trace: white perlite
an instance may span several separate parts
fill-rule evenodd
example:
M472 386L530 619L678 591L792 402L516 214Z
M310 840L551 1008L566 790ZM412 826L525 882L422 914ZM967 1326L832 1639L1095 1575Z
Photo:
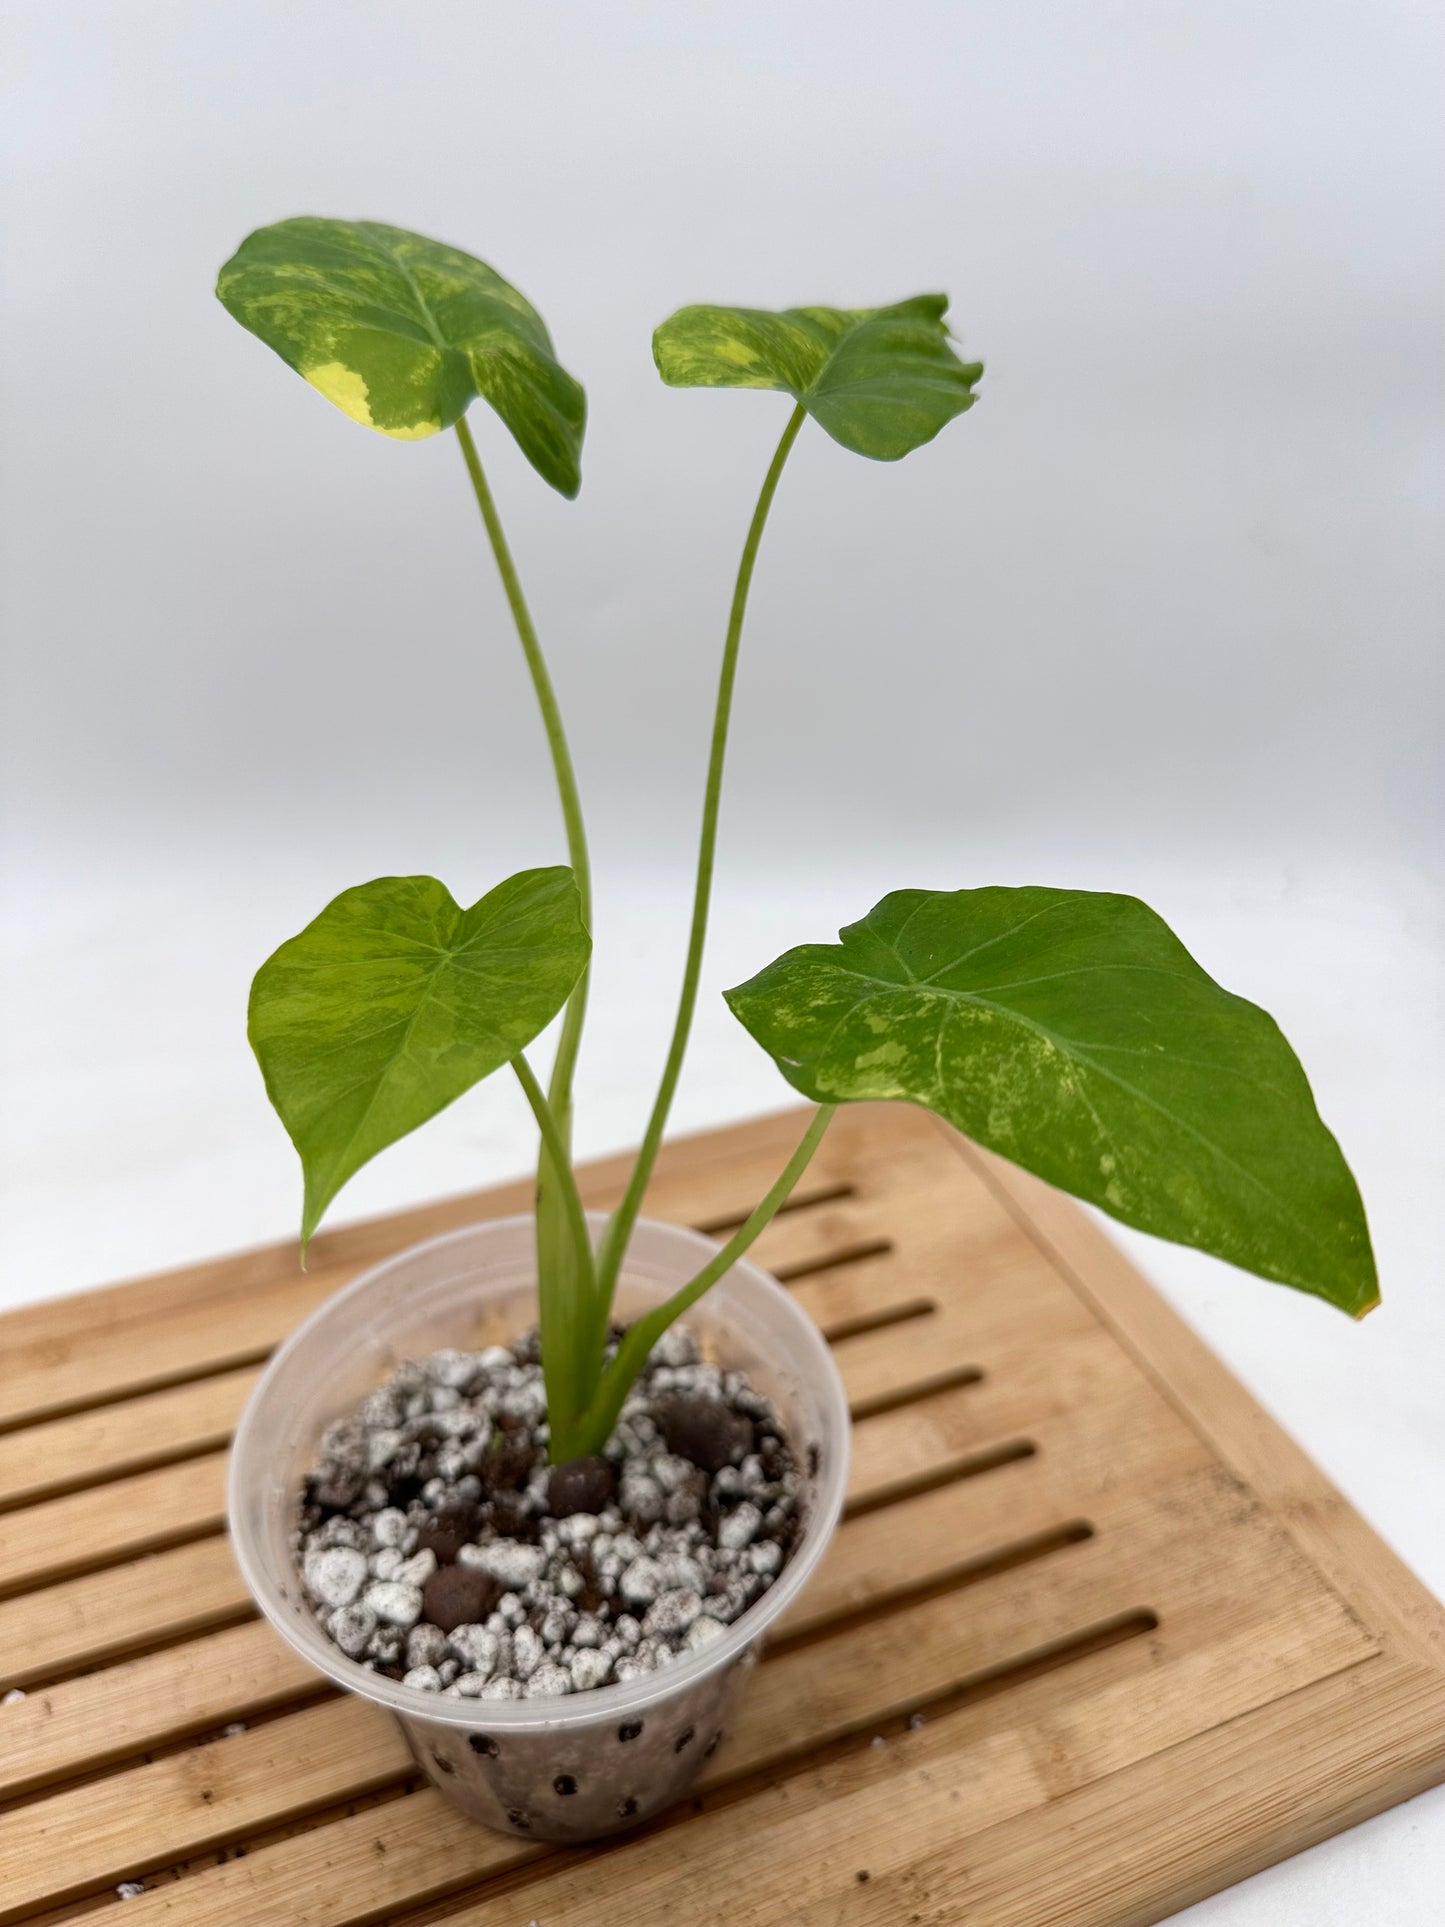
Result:
M406 1629L412 1628L421 1617L423 1595L417 1587L395 1580L377 1582L367 1589L364 1603L383 1624Z
M663 1586L663 1576L656 1559L643 1556L635 1558L620 1575L620 1590L629 1601L645 1605L655 1600Z
M736 1551L748 1547L756 1537L762 1523L762 1514L757 1506L745 1499L719 1526L718 1536L719 1544L726 1549Z
M519 1591L540 1577L547 1564L547 1552L541 1547L501 1539L482 1546L463 1546L458 1562L482 1570L513 1591Z
M367 1559L359 1552L343 1545L307 1553L303 1575L308 1591L323 1605L334 1610L351 1605L359 1595L368 1575Z
M701 1362L693 1336L675 1327L664 1336L627 1401L601 1467L548 1467L545 1391L534 1339L473 1352L450 1348L402 1368L324 1435L318 1467L306 1483L296 1541L298 1565L318 1621L343 1654L420 1692L476 1701L559 1698L641 1678L714 1644L782 1572L798 1528L804 1484L767 1402L738 1374Z
M695 1620L688 1630L687 1643L689 1650L697 1652L724 1635L724 1625L715 1617L703 1616Z
M571 1683L573 1690L580 1692L600 1687L607 1681L613 1666L613 1656L605 1651L593 1649L583 1649L576 1652L571 1662Z
M702 1600L696 1591L673 1590L661 1593L649 1607L643 1621L642 1629L644 1636L665 1638L684 1633L701 1614Z

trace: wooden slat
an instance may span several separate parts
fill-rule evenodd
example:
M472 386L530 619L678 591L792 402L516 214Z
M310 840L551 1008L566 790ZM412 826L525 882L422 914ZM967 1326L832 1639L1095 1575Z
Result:
M176 1639L187 1631L246 1610L249 1600L224 1544L209 1540L0 1602L0 1690L56 1678L140 1646ZM970 1421L959 1401L977 1400L980 1388L969 1387L925 1401L911 1421L908 1407L864 1421L857 1429L850 1495L857 1501L872 1498L899 1475L921 1477L1003 1436L998 1428L1016 1422L1019 1412L1009 1405L976 1405Z
M10 1812L0 1842L0 1923L16 1920L45 1901L60 1901L97 1890L158 1864L330 1803L341 1786L347 1798L398 1780L409 1770L410 1761L397 1728L360 1701L343 1698L207 1745L190 1749Z
M764 1800L790 1813L815 1790L821 1800L857 1786L891 1781L915 1767L956 1790L970 1830L1015 1811L1029 1811L1095 1773L1111 1773L1168 1745L1176 1710L1168 1696L1139 1690L1154 1681L1157 1664L1146 1641L1135 1640L1009 1686L1007 1692L971 1698L961 1709L929 1714L919 1730L896 1733L879 1749L864 1734L845 1758L771 1786ZM135 1927L184 1922L186 1927L239 1927L284 1918L290 1927L350 1927L539 1859L547 1850L469 1827L429 1789L201 1871L177 1884L163 1882L132 1904ZM678 1886L671 1927L714 1927L719 1890L728 1895L728 1911L753 1903L758 1871L750 1851L742 1851L729 1886L701 1885L691 1904ZM761 1717L747 1705L737 1731L699 1784L704 1789L732 1784ZM1225 1679L1253 1678L1253 1692L1269 1697L1268 1660L1248 1634L1240 1651L1218 1657ZM499 1899L472 1906L458 1898L427 1918L509 1927L517 1916ZM813 1863L802 1857L792 1864L793 1895L778 1912L751 1915L757 1926L801 1918L805 1892L820 1885ZM668 1826L660 1864L680 1870L690 1853L694 1822L688 1818ZM846 1894L862 1861L838 1853L839 1834L829 1844L829 1871L838 1870ZM1066 1730L1057 1719L1061 1685L1074 1716ZM625 1905L618 1914L583 1915L588 1925L629 1915ZM629 1842L606 1853L625 1859L638 1849ZM891 1927L910 1916L895 1912L876 1917ZM945 1909L931 1927L960 1918ZM542 1904L528 1888L525 1907Z
M0 1760L0 1796L143 1750L312 1690L319 1681L298 1659L278 1667L278 1655L289 1652L268 1628L255 1624L41 1690L7 1715L4 1753ZM1032 1540L1059 1533L1075 1522L1032 1465L1016 1461L940 1486L847 1523L826 1558L820 1573L780 1629L797 1635L878 1597L933 1583L945 1574L989 1562ZM905 1414L895 1412L859 1426L860 1439L881 1432L884 1441L860 1454L850 1482L850 1502L866 1504L894 1486L900 1461L915 1478L932 1479L974 1461L956 1449L951 1427L931 1428L905 1457ZM121 1710L107 1724L103 1754L94 1750L95 1715L109 1702ZM255 1700L236 1692L236 1679L246 1677L247 1655L254 1655ZM165 1597L179 1603L195 1595L191 1575L183 1575ZM246 1600L237 1576L220 1598L240 1606ZM946 1410L965 1395L955 1393L938 1401ZM979 1449L972 1458L988 1466L988 1451Z
M0 1508L36 1501L93 1482L100 1467L110 1480L225 1445L259 1372L253 1368L215 1375L165 1391L112 1403L76 1415L0 1435Z
M960 1852L939 1829L923 1859L896 1873L894 1894L869 1895L866 1910L828 1913L819 1897L804 1917L813 1927L897 1921L887 1907L905 1892L913 1910L922 1902L937 1920L964 1879L979 1917L1011 1927L1143 1927L1439 1781L1438 1733L1445 1722L1445 1688L1437 1671L1397 1663L1372 1675L1367 1694L1351 1676L1320 1681L1307 1696L1279 1695L1231 1732L1220 1727L1201 1735L1186 1761L1132 1762L1116 1776L1100 1777L1043 1810L1027 1830L1001 1821ZM1271 1766L1241 1784L1241 1762L1263 1759ZM1045 1865L1055 1868L1047 1884L1040 1877Z
M1167 1802L1148 1783L1159 1762L1138 1755L1156 1736L1101 1720L1100 1776L1078 1796L1051 1800L1043 1763L1022 1734L1006 1730L959 1749L951 1721L908 1735L877 1757L865 1751L823 1769L809 1780L759 1788L748 1802L721 1805L687 1824L685 1846L670 1828L650 1833L621 1853L570 1857L527 1884L524 1905L545 1927L597 1927L598 1922L625 1918L631 1927L703 1927L717 1918L718 1895L727 1895L726 1917L738 1927L897 1927L905 1921L940 1927L964 1920L986 1927L1147 1927L1173 1909L1183 1861L1230 1856L1229 1814L1237 1824L1239 1749L1217 1727L1198 1747L1199 1756L1227 1750L1235 1782L1171 1783ZM1275 1841L1297 1816L1300 1792L1323 1804L1325 1773L1298 1697L1283 1697L1250 1721L1294 1742L1281 1756L1281 1780L1262 1776L1258 1802L1261 1836ZM1325 1768L1346 1764L1378 1785L1384 1754L1399 1763L1413 1792L1426 1768L1398 1735L1411 1721L1409 1686L1398 1678L1382 1682L1378 1704L1354 1726L1339 1720L1339 1751L1326 1750ZM509 1918L493 1898L448 1906L443 1917L455 1927L494 1927ZM1437 1722L1445 1708L1445 1689L1416 1670L1409 1677ZM1325 1680L1316 1690L1337 1716L1349 1702L1350 1687ZM1185 1903L1214 1888L1204 1883L1183 1889ZM1204 1807L1202 1839L1195 1839L1195 1800ZM1145 1811L1141 1848L1133 1798ZM1366 1800L1349 1817L1374 1809Z
M213 1453L0 1515L0 1594L109 1560L118 1559L218 1528L224 1512L224 1454ZM897 1397L931 1380L962 1319L952 1307L932 1315L843 1340L835 1350L848 1394L860 1409L877 1399ZM852 1287L837 1271L813 1280L813 1304L824 1310L832 1299L852 1304ZM30 1438L29 1430L11 1435L16 1442ZM100 1419L97 1413L85 1415L87 1426ZM63 1428L81 1423L73 1419L56 1422Z
M149 1749L252 1717L256 1713L321 1691L325 1684L264 1622L250 1622L48 1688L41 1688L3 1711L0 1799L140 1755Z
M850 1517L759 1674L737 1729L688 1805L636 1841L564 1859L473 1829L413 1782L414 1764L385 1716L316 1682L248 1611L217 1522L222 1440L258 1361L313 1299L393 1249L482 1215L526 1207L527 1185L327 1234L305 1279L289 1245L0 1319L0 1584L26 1588L0 1601L0 1673L42 1684L0 1713L0 1798L19 1799L0 1825L0 1920L105 1905L117 1879L148 1878L126 1920L218 1927L358 1927L423 1907L425 1920L553 1927L712 1927L722 1906L733 1927L978 1920L981 1927L1112 1927L1155 1919L1231 1876L1445 1773L1445 1617L1083 1215L1031 1180L974 1151L920 1113L855 1107L840 1115L808 1180L816 1194L773 1226L758 1251L828 1332L857 1412ZM659 1216L705 1224L740 1217L797 1141L797 1115L669 1146L648 1204ZM615 1198L628 1162L617 1158L584 1174L590 1203ZM260 1724L231 1738L206 1738L249 1713ZM138 1549L196 1532L213 1534L139 1558Z
M299 1273L294 1242L122 1288L110 1303L92 1304L90 1294L0 1316L0 1351L7 1360L0 1390L0 1426L30 1421L129 1392L140 1392L260 1359L309 1312L357 1271L416 1240L525 1206L527 1186L512 1186L317 1238L308 1272ZM704 1217L735 1198L744 1212L773 1178L797 1138L797 1119L783 1119L705 1168L693 1165L683 1140L663 1153L648 1199L649 1209L683 1223ZM626 1176L626 1161L611 1160L586 1174L582 1187L589 1206L604 1208L616 1200ZM858 1155L846 1129L816 1162L820 1172L843 1177Z
M219 1535L0 1602L0 1687L7 1691L104 1663L123 1655L246 1617L253 1611L226 1540Z
M102 1464L111 1478L221 1445L227 1440L260 1367L215 1372L163 1391L140 1394L0 1434L0 1508L37 1499L88 1481ZM849 1266L846 1280L838 1267L812 1276L808 1268L859 1242L852 1217L797 1213L783 1220L773 1244L784 1264L798 1276L797 1295L824 1327L848 1325L862 1316L886 1318L892 1305L919 1296L887 1257ZM161 1319L160 1329L171 1336L170 1319Z
M351 1797L404 1776L411 1762L394 1727L361 1702L344 1699L51 1798L11 1814L0 1858L0 1922L17 1918L44 1898L65 1899L154 1866L169 1853L191 1853L305 1810ZM1112 1547L1095 1540L1066 1549L1048 1564L1048 1586L1039 1584L1042 1567L1003 1572L972 1587L966 1614L945 1594L783 1654L764 1668L751 1697L760 1737L751 1743L740 1733L733 1761L754 1765L803 1736L813 1745L947 1690L969 1676L1144 1604L1130 1596ZM1223 1500L1209 1481L1178 1500L1168 1521L1157 1520L1160 1616L1177 1619L1209 1602L1212 1622L1229 1635L1247 1631L1258 1646L1262 1614L1281 1614L1267 1587L1238 1594L1234 1574L1222 1573L1200 1550L1208 1520ZM1306 1680L1360 1658L1362 1635L1323 1588L1307 1606L1291 1591L1286 1598L1287 1626L1269 1678ZM1186 1722L1212 1718L1236 1685L1232 1655L1209 1701L1178 1703Z
M255 1678L265 1688L259 1705L310 1690L319 1682L298 1659L278 1670L275 1656L288 1651L267 1626L257 1623L45 1689L7 1713L4 1754L0 1759L0 1797L44 1780L79 1771L91 1762L89 1735L96 1710L110 1701L122 1710L107 1726L105 1758L119 1758L237 1716L234 1691L242 1656L255 1655ZM849 1523L804 1602L810 1615L798 1627L832 1616L886 1589L924 1584L964 1559L977 1559L1028 1535L1066 1524L1050 1494L1019 1489L1018 1465L1004 1465L993 1476L993 1491L980 1480L960 1482ZM240 1605L245 1598L237 1578L221 1597ZM861 1500L870 1495L865 1473L850 1489ZM171 1596L191 1597L190 1575L185 1576ZM925 1471L947 1466L950 1458L940 1455Z
M535 1860L545 1850L481 1833L461 1822L428 1791L208 1870L178 1886L160 1885L137 1904L136 1925L183 1920L193 1927L228 1927L284 1915L291 1927L340 1927ZM1006 1700L926 1718L921 1732L895 1736L881 1752L870 1744L870 1729L886 1716L881 1697L868 1711L851 1705L859 1749L838 1765L778 1783L777 1763L795 1749L798 1733L814 1719L813 1693L820 1677L826 1694L834 1669L817 1650L793 1663L770 1661L763 1669L734 1736L702 1779L701 1788L720 1788L763 1768L789 1813L821 1783L832 1797L838 1775L888 1780L897 1773L899 1759L922 1752L945 1761L951 1787L983 1791L967 1808L971 1824L997 1813L1035 1808L1058 1793L1060 1775L1073 1764L1057 1734L1026 1724L1048 1701L1016 1686ZM1137 1702L1139 1685L1156 1665L1143 1641L1088 1660L1066 1675L1079 1704L1095 1709L1089 1730L1110 1735L1107 1770L1171 1743L1178 1731L1178 1703L1152 1695L1145 1718L1121 1717L1120 1696ZM1208 1687L1220 1687L1217 1715L1226 1719L1278 1687L1252 1630L1216 1653ZM955 1652L946 1650L943 1670L929 1666L912 1620L903 1631L904 1667L925 1700L940 1678L965 1687ZM672 1920L700 1927L717 1919L717 1887L704 1883L692 1912L680 1905ZM695 1832L688 1819L684 1846L669 1829L661 1859L676 1870L687 1860ZM446 1908L446 1918L494 1925L496 1900L474 1912L462 1902ZM1027 1767L1000 1808L1000 1762L1010 1758ZM923 1638L946 1639L945 1624L959 1625L936 1604ZM904 1679L875 1667L872 1678L884 1695ZM584 1918L590 1922L631 1917L622 1903ZM552 1904L553 1895L528 1889L528 1908ZM758 1914L759 1923L796 1917L780 1905L777 1914ZM796 1883L807 1862L793 1868ZM1028 1657L1015 1645L1010 1657Z
M173 1544L219 1530L225 1520L226 1453L220 1452L0 1515L0 1592L9 1592Z
M1340 1494L1301 1449L1090 1219L1060 1194L1028 1174L935 1125L941 1143L1008 1209L1020 1231L1101 1324L1125 1356L1147 1377L1256 1502L1266 1504L1309 1560L1401 1648L1429 1667L1445 1667L1445 1607Z
M284 1917L289 1927L345 1927L362 1918L357 1882L367 1879L367 1903L373 1919L542 1857L547 1849L485 1833L463 1821L429 1788L312 1831L297 1833L259 1852L202 1870L179 1884L163 1882L135 1901L134 1927L184 1921L187 1927L243 1927ZM1074 1662L1069 1679L1077 1691L1082 1675L1094 1690L1109 1682L1136 1677L1150 1665L1140 1642L1125 1642ZM701 1789L727 1787L738 1778L729 1741L700 1782ZM1033 1711L1036 1681L1013 1686L1014 1704ZM985 1701L967 1714L974 1729L994 1712L995 1702ZM745 1706L736 1739L750 1729L751 1716ZM863 1757L872 1763L880 1756L861 1741Z
M34 1341L8 1354L5 1381L0 1390L0 1421L11 1425L46 1418L129 1394L141 1394L203 1375L236 1369L262 1360L277 1342L339 1285L340 1278L318 1269L292 1280L257 1289L218 1316L216 1306L206 1301L184 1304L134 1325L81 1330L59 1341Z

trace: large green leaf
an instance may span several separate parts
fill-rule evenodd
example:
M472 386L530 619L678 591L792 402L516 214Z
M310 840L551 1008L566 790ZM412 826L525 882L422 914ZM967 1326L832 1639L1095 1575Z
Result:
M983 364L962 362L952 348L944 321L948 303L946 295L922 295L890 307L854 311L817 307L774 312L696 305L681 309L654 332L654 356L663 381L674 387L712 386L772 389L790 393L836 441L850 450L878 460L897 460L933 438L951 419L971 406Z
M523 1049L559 1011L586 964L590 948L572 870L554 867L518 873L463 911L442 884L429 877L384 877L341 893L310 925L275 951L254 977L248 1031L272 1101L301 1157L305 1173L302 1250L338 1189L372 1156L414 1129Z
M383 224L298 216L252 232L220 271L216 293L229 312L353 419L392 437L415 440L452 425L479 394L497 411L538 473L569 498L578 492L585 411L584 391L556 361L545 324L523 296L486 264L464 252Z
M1271 1017L1215 984L1156 914L1132 897L1040 888L985 888L950 892L893 892L831 944L795 948L726 997L734 1012L798 1089L815 1100L908 1099L937 1112L974 1139L1133 1226L1206 1251L1362 1314L1379 1296L1359 1190L1333 1137L1319 1117L1304 1072Z

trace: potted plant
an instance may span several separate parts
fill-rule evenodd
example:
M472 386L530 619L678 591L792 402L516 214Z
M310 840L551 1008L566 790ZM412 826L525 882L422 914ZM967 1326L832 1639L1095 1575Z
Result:
M478 397L490 404L541 478L569 499L578 492L586 404L531 304L480 259L389 226L303 217L254 232L220 272L226 309L352 419L401 441L454 428L540 707L558 786L568 864L514 874L465 910L431 877L382 877L345 891L261 967L251 992L249 1038L303 1168L302 1253L334 1196L361 1165L496 1070L512 1069L540 1135L535 1213L431 1241L356 1281L313 1316L273 1360L244 1415L233 1456L231 1510L238 1555L262 1608L313 1663L396 1713L426 1773L455 1804L488 1823L541 1838L580 1839L638 1822L678 1793L722 1735L732 1695L766 1627L809 1576L839 1516L847 1467L847 1412L828 1352L789 1298L745 1257L802 1175L839 1103L884 1097L925 1105L971 1137L1131 1225L1205 1250L1361 1315L1378 1299L1369 1236L1357 1187L1289 1046L1265 1012L1216 985L1153 911L1129 896L1035 887L895 890L831 943L793 949L726 994L730 1008L816 1110L772 1187L724 1245L639 1217L683 1061L700 984L732 694L754 562L788 453L810 419L844 448L877 461L901 460L972 405L983 368L955 352L937 294L869 310L685 307L655 331L653 355L666 384L775 390L792 400L745 538L723 646L682 989L658 1091L622 1201L605 1217L584 1212L571 1165L573 1082L586 1012L591 920L588 844L561 712L466 414ZM560 1036L545 1089L525 1051L559 1014Z

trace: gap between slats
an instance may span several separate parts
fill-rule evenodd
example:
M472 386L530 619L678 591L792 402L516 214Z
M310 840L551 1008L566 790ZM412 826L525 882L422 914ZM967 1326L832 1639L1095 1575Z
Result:
M927 1738L937 1748L967 1712L1018 1689L1132 1645L1156 1629L1154 1615L1145 1610L1122 1613L959 1682L936 1698L897 1711L817 1747L784 1756L760 1770L702 1780L693 1797L663 1815L634 1839L640 1849L705 1816L715 1816L775 1792L784 1778L815 1777L864 1760L880 1749L912 1749L920 1726L929 1728ZM461 1877L443 1892L432 1891L380 1915L369 1908L328 1918L325 1927L441 1927L465 1908L468 1921L478 1919L476 1908L496 1909L499 1919L511 1907L520 1909L518 1921L540 1907L539 1927L550 1914L546 1902L529 1900L529 1893L552 1874L606 1855L608 1848L582 1849L577 1855L512 1842L500 1851L488 1876ZM687 1852L686 1836L676 1851Z
M140 1397L196 1383L217 1375L263 1364L280 1339L271 1339L263 1343L244 1344L173 1371L156 1370L135 1381L72 1398L58 1397L23 1413L0 1417L0 1438L55 1420L99 1410ZM859 1193L852 1183L822 1184L794 1195L774 1217L786 1223L811 1209L834 1202L851 1202ZM874 1255L878 1240L860 1240L857 1251L847 1246L822 1257L819 1270ZM692 1224L705 1235L741 1223L748 1214L746 1210ZM266 1292L302 1290L308 1281L299 1271L293 1281L271 1281ZM807 1259L783 1267L795 1279L811 1275L815 1261ZM203 1313L205 1308L183 1303L177 1306L177 1314ZM333 1289L338 1289L358 1273L354 1268L336 1280ZM292 1328L312 1307L307 1303L290 1321ZM142 1332L155 1323L155 1314L140 1323ZM314 1295L319 1304L328 1293L324 1291ZM116 1328L115 1337L125 1328Z
M985 1690L1000 1691L1039 1666L1057 1666L1098 1648L1102 1637L1112 1644L1152 1629L1156 1622L1149 1611L1132 1609L1040 1642L1024 1650L958 1670L947 1663L948 1639L939 1647L941 1620L924 1646L923 1660L913 1665L914 1680L900 1692L892 1677L877 1676L873 1695L852 1696L831 1707L822 1707L806 1676L817 1669L797 1647L780 1646L778 1659L767 1663L754 1690L761 1730L740 1738L731 1759L723 1757L709 1779L775 1774L784 1763L808 1763L821 1749L877 1728L879 1722L942 1709ZM403 1789L411 1776L399 1742L389 1737L385 1748L347 1770L356 1775L351 1794ZM224 1805L207 1816L188 1802L185 1822L177 1812L176 1825L202 1829L192 1851L242 1846L262 1829L257 1823L226 1828ZM92 1859L91 1869L68 1890L49 1887L50 1899L83 1899L119 1879L157 1870L126 1859L118 1845L101 1873L102 1848ZM853 1645L885 1618L927 1609L929 1601L918 1594L906 1600L891 1601L874 1613L854 1615L840 1625L836 1637ZM303 1806L282 1815L288 1835L305 1831L319 1813L335 1813L334 1793L308 1813ZM26 1876L22 1870L21 1887L11 1887L12 1905L0 1901L0 1921L22 1918L36 1891L21 1899ZM792 1685L793 1705L786 1691L779 1702L776 1687L797 1672L800 1662L805 1672ZM796 1740L801 1717L822 1719L801 1745ZM215 1763L216 1785L225 1788L224 1741ZM1011 1612L1001 1616L1000 1633L1005 1638L1014 1618ZM184 1777L187 1786L202 1787L203 1780L189 1770ZM207 1839L203 1829L208 1816L215 1819L218 1830ZM65 1801L69 1794L50 1787L45 1799ZM903 1632L908 1651L916 1652L915 1637ZM46 1821L64 1831L57 1810ZM292 1745L305 1749L299 1728ZM767 1679L771 1690L765 1695L761 1682ZM383 1729L367 1728L380 1739Z
M236 1726L251 1731L313 1705L343 1698L341 1692L312 1675L277 1642L270 1675L252 1659L253 1641L233 1636L235 1631L194 1643L192 1662L206 1668L248 1667L246 1687L224 1705L204 1704L187 1719L162 1721L131 1743L106 1754L103 1745L86 1766L55 1761L29 1771L0 1755L0 1816L140 1765L215 1743ZM1072 1520L1050 1529L988 1547L973 1556L916 1576L855 1606L840 1606L824 1620L771 1636L765 1651L769 1660L848 1635L994 1577L1043 1560L1095 1536L1088 1521ZM148 1668L132 1665L114 1680L114 1690L162 1694L165 1681L147 1677ZM89 1726L90 1736L104 1730L98 1708Z
M255 1927L281 1918L298 1879L321 1882L354 1872L379 1851L385 1854L351 1890L373 1892L371 1905L343 1903L318 1914L313 1895L307 1918L330 1927L371 1927L446 1918L435 1908L501 1900L514 1869L527 1883L563 1862L558 1850L488 1833L456 1818L413 1771L383 1786L240 1835L168 1864L129 1871L144 1887L126 1918L143 1927L162 1917L169 1923L188 1881L194 1880L205 1920L220 1927ZM636 1839L684 1826L699 1813L731 1806L853 1758L869 1758L878 1747L911 1743L916 1728L927 1726L932 1742L945 1741L953 1723L968 1710L1137 1641L1156 1629L1155 1615L1142 1608L1118 1613L940 1684L936 1688L801 1744L781 1732L776 1750L757 1746L731 1758L727 1748L701 1778L694 1796L671 1809ZM88 1919L113 1896L108 1882L71 1895L46 1921ZM421 1881L389 1879L396 1862L415 1861L422 1837L433 1846ZM628 1842L599 1850L626 1852ZM162 1914L145 1903L152 1894ZM247 1863L232 1876L230 1864Z
M10 1558L0 1569L0 1602L71 1577L125 1563L142 1554L171 1548L219 1531L224 1523L223 1452L176 1458L168 1465L113 1481L96 1481L29 1507L0 1514L0 1557L8 1542ZM917 1403L946 1390L981 1382L983 1373L974 1365L962 1365L855 1399L851 1408L855 1423ZM933 1301L914 1299L863 1320L850 1320L838 1343L843 1349L934 1316ZM149 1522L141 1532L129 1535L119 1522L133 1514ZM180 1512L167 1503L174 1493Z
M125 1658L161 1651L202 1631L234 1624L252 1612L219 1533L210 1533L136 1562L118 1555L112 1564L67 1581L51 1579L0 1602L0 1689L54 1684ZM899 1453L912 1442L911 1469L893 1484L895 1501L967 1475L978 1465L987 1470L998 1443L962 1453L952 1442L958 1428L976 1430L972 1401L957 1403L951 1393L982 1385L982 1375L970 1369L956 1388L929 1381L917 1385L916 1396L892 1407L893 1412L933 1414L935 1399L945 1402L920 1435L906 1422L901 1433L875 1432L864 1417L857 1438L877 1456L886 1437L889 1452ZM95 1583L124 1568L123 1584L133 1579L149 1583L142 1597L140 1617L127 1628L114 1628L112 1590ZM60 1639L49 1657L30 1659L26 1643L45 1638L52 1620L63 1628L77 1619L84 1630L84 1646ZM174 1625L165 1618L163 1570L173 1568L168 1593L204 1601L201 1611ZM876 1477L853 1496L853 1507L866 1509L881 1486ZM1020 1456L1018 1443L1004 1441L1004 1460ZM44 1631L34 1618L49 1595Z
M201 1368L87 1400L59 1406L41 1416L0 1424L0 1513L186 1459L225 1443L251 1385L274 1347L268 1346L210 1361ZM781 1266L777 1275L790 1285L886 1254L894 1248L888 1239L866 1239ZM934 1313L936 1301L916 1294L898 1303L823 1324L824 1335L835 1342ZM98 1463L107 1446L107 1434L125 1429L127 1407L134 1407L143 1441L121 1448L122 1456ZM83 1455L85 1467L49 1477L44 1474L47 1443L62 1439L65 1452L73 1460ZM827 1188L797 1208L852 1195L852 1186ZM181 1434L171 1444L157 1441L172 1413L180 1413Z
M43 1670L24 1671L9 1667L10 1681L22 1685L25 1691L45 1691L87 1677L117 1663L158 1656L189 1643L200 1632L211 1632L255 1618L255 1612L227 1558L219 1576L230 1583L213 1602L213 1618L199 1626L192 1621L170 1630L162 1626L120 1648L113 1647L78 1664L55 1664ZM1035 1449L1030 1441L1008 1441L972 1454L955 1454L924 1464L913 1474L886 1487L866 1486L854 1494L848 1513L850 1519L870 1517L881 1510L906 1506L909 1501L948 1490L1031 1456ZM199 1576L176 1573L175 1591L195 1594ZM215 1574L206 1577L215 1593ZM818 1597L816 1584L807 1597ZM0 1785L5 1776L0 1764ZM225 1542L215 1541L218 1551Z

